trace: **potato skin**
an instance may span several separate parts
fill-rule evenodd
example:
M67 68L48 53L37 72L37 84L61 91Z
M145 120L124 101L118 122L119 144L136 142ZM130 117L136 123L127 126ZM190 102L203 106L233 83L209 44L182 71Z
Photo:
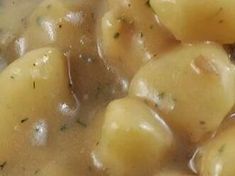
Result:
M162 111L163 115L167 122L183 135L187 137L192 142L198 142L201 138L217 129L221 122L230 110L234 104L234 67L230 62L228 57L223 48L218 45L211 43L199 43L195 44L183 45L176 48L170 52L162 56L157 60L153 60L140 69L132 81L130 86L129 93L130 96L137 96L148 100L154 104L158 109Z
M228 43L233 43L235 40L234 32L235 30L235 24L234 20L235 16L234 5L235 7L235 1L231 0L203 0L176 0L172 1L158 0L150 0L151 7L152 7L158 16L162 24L166 26L175 36L179 40L186 42L199 41L213 41L218 42L223 44Z
M104 168L108 168L108 172L112 175L117 176L122 176L135 175L140 176L153 174L156 169L169 157L173 146L173 136L170 130L161 118L142 101L134 98L124 98L111 102L108 106L106 110L102 133L98 148L96 150L96 155L100 160Z
M3 134L0 143L0 158L9 158L13 155L24 146L30 147L37 146L43 146L47 144L48 137L47 128L49 124L53 123L53 127L59 128L59 123L64 114L60 110L61 103L67 104L69 106L74 107L75 103L74 99L69 89L67 71L66 61L62 53L56 49L52 48L42 48L28 53L11 64L0 74L0 110L1 114L0 121L0 133ZM34 130L34 124L41 124L43 131L43 138L38 138ZM49 133L53 133L52 128Z
M235 130L234 126L229 128L228 128L216 135L213 139L209 140L206 144L202 145L198 150L195 158L194 159L197 171L201 174L199 175L208 176L212 176L216 175L223 176L234 176L235 174L234 164L235 160L235 143L234 138Z

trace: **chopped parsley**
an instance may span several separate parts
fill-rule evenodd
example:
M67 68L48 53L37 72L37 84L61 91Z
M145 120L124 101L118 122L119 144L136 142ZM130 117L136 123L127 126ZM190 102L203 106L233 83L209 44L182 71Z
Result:
M144 3L149 7L151 7L150 4L150 0L148 0Z
M219 148L218 153L220 153L220 154L224 152L226 145L225 144L223 145Z
M43 18L42 16L38 16L36 19L36 23L40 26L41 26Z
M48 4L46 8L49 9L52 7L52 4Z
M79 119L76 120L77 124L78 124L83 127L86 128L87 126L87 124L86 124Z
M200 123L199 121L200 125L205 125L207 123L204 121L200 121Z
M60 131L62 131L62 132L68 129L68 126L65 124L61 126Z
M29 120L29 118L25 118L23 119L19 122L24 123Z
M38 170L35 170L34 175L37 175L40 171L40 169L36 169Z
M36 89L36 82L34 80L32 85L33 87L33 89Z
M7 161L5 161L1 164L0 165L0 170L3 170L5 167L7 163Z

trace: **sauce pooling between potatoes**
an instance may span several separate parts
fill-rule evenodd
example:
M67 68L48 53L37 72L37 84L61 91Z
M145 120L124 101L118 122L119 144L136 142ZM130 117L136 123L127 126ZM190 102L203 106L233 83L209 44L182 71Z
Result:
M210 0L205 0L206 13L200 3L180 0L174 2L159 0L53 0L0 0L0 158L0 176L7 176L55 176L183 176L234 176L235 170L231 164L235 159L233 135L235 127L233 117L235 98L235 69L232 61L234 39L232 35L224 35L225 30L231 32L235 27L231 20L235 18L235 14L230 9L235 2L232 0L216 1L212 7ZM192 26L201 20L203 25L200 31ZM221 29L215 21L222 25ZM218 27L214 32L213 26ZM209 19L209 23L202 21Z

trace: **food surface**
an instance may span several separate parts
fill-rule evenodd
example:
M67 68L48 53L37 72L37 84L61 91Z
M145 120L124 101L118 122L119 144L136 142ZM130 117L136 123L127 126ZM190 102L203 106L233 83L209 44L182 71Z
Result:
M235 176L235 170L233 166L235 159L235 64L235 0L117 0L0 0L0 176L196 176Z

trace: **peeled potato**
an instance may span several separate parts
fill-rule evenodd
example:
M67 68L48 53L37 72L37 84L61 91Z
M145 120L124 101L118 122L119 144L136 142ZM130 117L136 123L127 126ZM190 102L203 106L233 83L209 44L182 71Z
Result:
M15 43L15 47L17 51L20 56L33 49L50 46L54 47L58 47L64 51L70 51L77 56L82 47L84 51L92 45L90 40L91 32L94 28L92 19L91 15L88 16L86 11L89 11L85 7L75 6L71 1L70 3L62 0L43 0L33 12L29 18L23 34L17 39ZM83 46L86 44L88 46Z
M234 33L235 29L235 20L234 22L235 14L234 8L235 4L234 0L178 0L171 1L161 0L150 0L151 7L152 7L158 16L163 25L164 25L174 34L177 39L184 41L207 41L205 40L215 41L221 43L231 43L235 42L235 37Z
M58 36L58 32L63 29L58 27L62 24L58 22L62 22L63 19L68 11L67 7L59 0L44 0L34 11L30 17L28 21L28 24L23 35L16 41L16 46L20 55L26 54L25 53L25 52L31 49L39 48L47 46L54 43L58 41L58 39L62 36Z
M118 0L116 1L109 1L110 10L103 16L101 24L101 41L103 53L108 64L129 78L132 78L139 68L148 61L153 58L158 54L175 44L175 42L170 34L160 26L153 13L151 8L147 5L145 1L141 0L130 0L128 1Z
M125 23L121 20L112 12L107 12L102 19L102 44L103 50L107 60L108 65L109 64L116 70L125 76L126 76L130 79L139 68L151 58L147 54L147 52L144 47L143 42L137 42L137 40L140 40L139 36L133 33L133 26L127 23ZM129 48L128 50L125 48Z
M167 171L162 171L159 173L153 176L196 176L192 174L187 173L189 172L183 171L179 171L169 170L165 170Z
M132 81L130 86L129 93L132 96L141 97L150 101L160 110L162 111L167 122L193 142L197 142L204 136L214 131L219 125L234 104L235 91L234 74L234 67L230 62L228 56L221 46L210 43L183 45L162 56L157 60L152 61L140 69Z
M95 153L97 157L103 165L103 167L108 169L107 172L114 176L127 176L131 175L140 176L153 174L160 164L161 164L166 160L172 148L173 142L173 137L170 130L162 119L143 102L134 98L124 98L111 102L108 106L105 115L105 119L101 136L101 139Z
M1 72L0 77L0 134L2 134L0 142L0 157L2 161L5 157L8 161L11 157L16 157L17 153L27 146L26 154L28 150L32 154L37 148L32 146L46 146L49 140L48 135L53 133L53 129L47 130L52 122L54 129L59 128L62 117L72 116L72 108L75 108L75 102L73 96L71 95L68 83L67 68L66 61L62 53L53 48L42 48L44 49L35 50L25 55L14 62Z
M216 176L214 175L223 176L234 176L235 174L234 161L235 163L235 139L234 141L235 127L230 127L232 128L227 129L219 134L217 136L210 140L204 145L200 148L199 149L194 161L198 172L201 174L199 175L208 176Z
M54 162L52 162L48 164L37 173L37 175L42 176L73 176L76 174L71 171L71 168L59 164Z

